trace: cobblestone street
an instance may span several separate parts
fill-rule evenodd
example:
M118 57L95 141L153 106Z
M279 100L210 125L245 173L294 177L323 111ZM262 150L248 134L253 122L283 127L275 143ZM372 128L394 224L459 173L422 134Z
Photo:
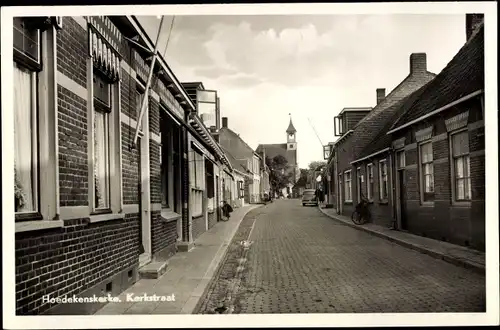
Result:
M194 313L330 313L429 312L485 312L485 277L470 270L456 266L345 225L325 216L315 207L303 207L299 200L279 200L248 213L242 222L213 280Z

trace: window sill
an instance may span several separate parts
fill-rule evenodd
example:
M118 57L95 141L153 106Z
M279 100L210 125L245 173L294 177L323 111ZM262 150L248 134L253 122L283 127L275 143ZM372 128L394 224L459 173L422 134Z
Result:
M386 199L379 201L378 204L383 205L388 205L388 200Z
M192 218L198 218L203 216L203 213L198 213L200 214L194 214L193 213Z
M354 203L351 201L344 201L344 204L348 205L352 205Z
M119 220L126 218L124 213L117 214L119 213L108 213L104 214L95 214L90 216L89 219L89 223L96 223L108 221Z
M454 201L456 202L452 202L452 207L463 208L470 208L472 203L470 202L472 201Z
M56 228L61 228L65 225L63 220L39 220L37 221L30 221L16 222L15 225L15 231L16 233L32 231L42 230Z
M176 221L182 217L181 214L179 214L169 209L162 209L161 212L161 217L162 221L167 222L167 223L170 222Z
M421 206L424 207L434 207L434 202L432 201L424 201L426 202L421 202Z

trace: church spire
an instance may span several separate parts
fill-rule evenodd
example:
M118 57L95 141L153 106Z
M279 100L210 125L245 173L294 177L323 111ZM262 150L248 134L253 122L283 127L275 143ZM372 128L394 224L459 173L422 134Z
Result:
M292 134L296 133L296 130L294 126L293 125L291 117L291 114L289 113L290 118L290 122L288 127L286 131L288 134Z

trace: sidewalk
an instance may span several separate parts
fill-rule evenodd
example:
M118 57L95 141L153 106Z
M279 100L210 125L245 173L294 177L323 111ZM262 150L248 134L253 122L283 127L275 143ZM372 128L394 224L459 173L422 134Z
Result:
M147 314L191 314L203 294L225 253L244 216L251 210L261 205L248 205L234 210L229 221L225 222L219 222L211 229L200 236L194 243L194 248L188 252L178 252L168 260L167 272L158 279L141 279L119 296L122 301L118 303L110 302L94 314L97 315ZM152 295L170 297L175 294L175 301L139 302L127 302L126 298L129 293L135 296Z
M485 253L483 252L445 242L423 237L400 231L394 230L370 223L359 225L354 224L349 217L336 214L336 209L332 208L326 208L318 207L321 212L329 217L355 228L389 240L395 243L445 261L460 266L471 269L480 273L485 273Z

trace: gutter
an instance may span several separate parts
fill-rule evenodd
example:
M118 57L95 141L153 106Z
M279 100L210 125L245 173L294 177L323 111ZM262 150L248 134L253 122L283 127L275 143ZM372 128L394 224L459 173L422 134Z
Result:
M354 161L350 162L351 165L362 161L373 157L375 156L391 150L390 146L389 148L388 146L387 148L380 150L369 155L365 157L358 159Z
M396 132L400 130L413 125L426 119L435 115L456 105L463 102L475 97L485 92L481 89L477 91L476 91L461 98L444 106L426 114L418 118L400 126L393 129L392 129L386 133L388 135Z
M350 130L348 131L339 138L338 140L334 142L334 144L338 144L340 142L349 135L354 132L354 130Z

